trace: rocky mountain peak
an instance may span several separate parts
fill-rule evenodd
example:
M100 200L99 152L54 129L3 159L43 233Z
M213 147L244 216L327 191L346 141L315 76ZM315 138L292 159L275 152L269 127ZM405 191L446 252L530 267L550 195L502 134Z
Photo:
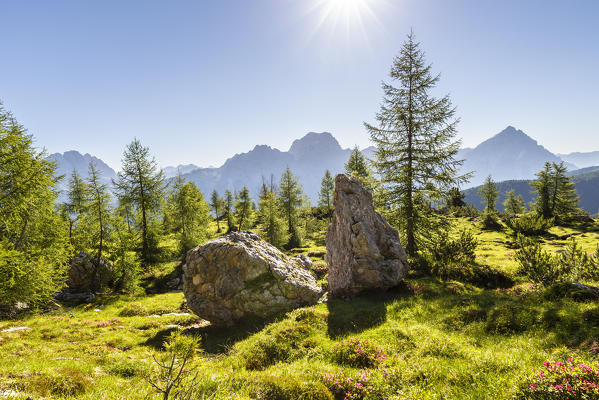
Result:
M310 132L300 139L295 140L292 144L289 150L290 154L297 158L316 153L321 154L331 152L338 152L342 149L338 141L333 136L331 133L327 132L318 133L314 132Z

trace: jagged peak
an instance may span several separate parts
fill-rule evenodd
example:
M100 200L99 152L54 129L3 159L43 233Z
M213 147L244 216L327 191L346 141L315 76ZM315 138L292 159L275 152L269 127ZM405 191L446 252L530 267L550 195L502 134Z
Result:
M301 138L294 140L289 150L290 154L299 155L308 152L318 151L318 152L334 150L340 150L341 148L340 144L330 132L310 132Z

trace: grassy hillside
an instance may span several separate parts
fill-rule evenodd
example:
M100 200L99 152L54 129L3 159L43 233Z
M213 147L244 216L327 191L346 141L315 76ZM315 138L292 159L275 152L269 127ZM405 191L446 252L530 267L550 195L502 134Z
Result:
M25 316L19 319L0 321L0 331L22 327L29 328L0 333L0 393L13 393L19 398L33 397L95 399L143 399L153 391L144 378L156 371L153 357L162 354L164 341L175 330L201 337L203 354L191 364L198 374L200 398L211 399L400 399L511 399L527 386L526 375L542 367L544 361L564 361L570 358L593 366L599 362L593 343L599 340L599 306L597 301L579 302L551 290L524 283L522 278L515 278L519 285L510 290L492 289L458 281L445 281L413 272L400 287L386 293L371 293L352 300L336 300L291 312L268 321L249 321L233 329L213 328L186 310L183 293L168 293L110 296L98 297L94 304L74 306L62 305L49 314ZM471 220L455 220L455 227L472 229L479 240L476 262L491 266L514 278L516 269L508 230L497 232L482 231ZM559 251L567 241L564 235L574 235L586 251L591 252L599 242L599 225L581 228L554 228L543 240L546 250ZM324 253L323 235L319 235L304 251L318 258ZM155 268L155 274L161 279L175 269L177 262L170 262Z

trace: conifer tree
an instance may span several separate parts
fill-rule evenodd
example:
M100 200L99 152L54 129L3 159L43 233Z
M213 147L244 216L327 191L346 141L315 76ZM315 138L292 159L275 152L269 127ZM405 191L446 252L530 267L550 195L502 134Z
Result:
M88 213L92 227L92 242L97 252L97 263L99 264L102 257L102 253L109 234L108 223L111 211L110 202L110 196L108 192L106 184L101 183L101 173L96 167L94 163L90 161L88 172L88 190L89 194Z
M278 200L282 209L287 225L287 231L290 236L288 247L292 248L301 246L302 236L298 226L297 225L297 210L302 204L302 188L296 177L294 176L289 167L287 167L281 177L278 194Z
M210 219L210 213L209 206L205 201L201 192L193 182L187 182L179 173L173 182L167 198L166 207L166 211L172 224L171 228L178 234L180 254L184 256L188 250L198 245L206 236L207 227Z
M334 181L332 176L329 170L327 169L323 178L321 182L321 188L319 192L319 198L318 205L324 208L327 216L331 217L333 205L334 185Z
M238 225L238 231L242 231L246 227L250 225L251 214L252 210L252 201L249 193L249 189L244 186L242 190L237 194L237 201L235 204L235 209L236 217Z
M465 195L460 189L456 187L452 187L447 194L446 202L448 207L463 207L467 204L464 201Z
M544 168L537 175L537 179L531 183L532 190L537 196L534 203L535 211L546 219L555 218L563 221L578 210L578 196L572 178L567 176L567 169L562 161L560 164L546 162Z
M345 165L345 171L347 175L357 177L363 180L369 177L370 173L367 164L366 158L362 153L356 145L351 153L347 163Z
M374 165L381 179L380 186L383 200L395 216L395 220L401 227L408 255L414 256L422 243L443 226L434 222L436 217L430 203L442 201L450 187L465 181L467 177L457 175L462 162L455 159L461 143L455 139L457 121L454 117L455 111L448 96L437 99L430 94L440 78L431 74L431 67L425 63L424 53L415 40L414 35L410 32L391 68L390 76L397 86L383 82L384 99L380 111L377 115L378 126L365 123L366 128L377 149Z
M505 208L505 213L512 215L522 214L526 211L523 199L521 195L516 196L514 191L516 190L512 189L506 192L506 199L503 204Z
M217 224L217 233L221 233L220 222L220 217L222 212L223 204L223 199L220 198L216 190L213 190L211 197L211 200L210 205L212 210L213 210Z
M231 232L235 229L234 224L233 211L234 213L234 197L230 190L226 190L224 196L224 200L223 213L227 222L227 232Z
M68 225L57 213L54 204L56 198L55 189L56 181L54 164L46 160L46 154L33 146L33 138L0 104L0 306L11 306L18 302L25 302L33 309L47 304L64 285L70 248L68 241Z
M122 171L118 173L117 180L113 182L117 196L130 203L140 213L142 247L141 258L146 264L150 259L150 223L154 215L159 209L164 190L164 177L154 158L150 156L149 148L142 145L139 140L135 139L125 149L122 161Z
M285 221L281 218L279 205L277 201L275 193L271 190L267 190L261 199L259 205L259 221L264 232L264 236L267 241L276 247L281 248L287 243L288 237L285 225Z
M64 211L63 215L69 224L69 238L73 244L77 247L77 239L74 239L74 235L78 230L78 226L87 210L87 205L89 192L86 181L81 178L77 171L73 170L68 182L67 196L67 200L64 206Z
M484 213L489 214L493 214L497 213L496 204L498 196L498 192L496 183L492 179L490 175L486 179L484 184L479 188L478 193L482 199L485 205Z

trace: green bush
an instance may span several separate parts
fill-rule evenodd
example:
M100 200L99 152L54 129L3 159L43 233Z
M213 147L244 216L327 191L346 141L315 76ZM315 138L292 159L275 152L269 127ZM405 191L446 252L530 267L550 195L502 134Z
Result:
M285 376L263 376L259 379L248 382L251 388L251 392L252 398L259 400L294 400L298 399L307 400L333 400L334 398L331 392L320 382L312 382Z
M456 239L449 239L444 241L440 241L433 245L430 251L435 263L439 264L453 262L470 262L475 260L475 252L478 242L471 231L466 230L462 230Z
M438 277L443 280L454 280L472 284L480 287L495 288L500 288L511 287L514 283L512 279L504 272L486 265L481 265L474 263L458 263L448 262L450 263L436 265L432 267L431 271L432 275Z
M483 229L496 231L501 230L502 226L499 221L497 214L488 212L485 212L482 219L481 224Z
M525 276L535 283L540 283L544 285L549 285L558 281L561 275L560 271L552 255L542 250L541 245L519 234L517 240L519 248L515 255L515 259L519 264L519 273Z
M566 298L581 302L594 301L599 300L599 292L587 289L585 287L576 285L570 282L560 282L549 286L545 292L544 297L547 300L553 301Z
M533 212L527 213L517 217L509 218L505 220L506 225L513 231L515 235L521 234L527 236L541 235L546 233L554 225L554 218L546 219L536 213Z

